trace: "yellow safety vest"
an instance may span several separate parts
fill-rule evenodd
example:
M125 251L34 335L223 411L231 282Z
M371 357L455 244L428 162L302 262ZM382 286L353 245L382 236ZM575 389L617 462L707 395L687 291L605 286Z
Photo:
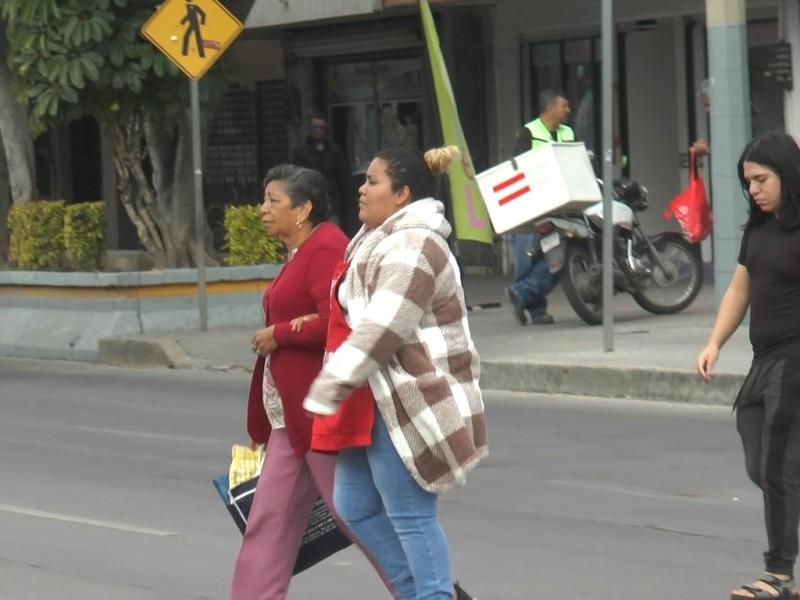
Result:
M559 125L556 132L557 140L553 140L552 135L540 118L538 118L525 124L525 127L530 131L532 138L531 148L537 148L552 141L565 142L575 141L575 136L573 131L569 126L563 125Z

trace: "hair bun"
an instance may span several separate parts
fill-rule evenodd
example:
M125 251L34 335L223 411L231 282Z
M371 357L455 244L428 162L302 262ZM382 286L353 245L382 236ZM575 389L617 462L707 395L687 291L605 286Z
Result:
M434 148L430 149L424 153L424 160L433 174L445 173L454 159L460 157L460 151L458 147L454 145L449 145L442 147Z

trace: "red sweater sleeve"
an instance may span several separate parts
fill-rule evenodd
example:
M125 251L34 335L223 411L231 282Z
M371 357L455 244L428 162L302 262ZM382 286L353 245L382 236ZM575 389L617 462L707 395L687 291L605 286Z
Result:
M326 246L320 248L311 256L306 273L306 286L314 300L319 318L307 321L299 332L292 331L289 322L275 323L274 336L277 343L282 346L292 346L308 348L324 348L326 344L327 333L330 310L330 293L333 273L337 265L343 259L343 252L337 247Z

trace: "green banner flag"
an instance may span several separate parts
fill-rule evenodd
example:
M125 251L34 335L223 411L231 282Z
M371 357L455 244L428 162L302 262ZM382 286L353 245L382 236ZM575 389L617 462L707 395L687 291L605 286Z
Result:
M449 168L449 177L455 233L458 240L470 240L493 244L493 234L490 221L476 180L474 168L461 125L447 69L442 55L438 36L431 11L427 0L419 0L419 4L429 60L433 77L435 93L444 144L458 146L461 153L461 160Z

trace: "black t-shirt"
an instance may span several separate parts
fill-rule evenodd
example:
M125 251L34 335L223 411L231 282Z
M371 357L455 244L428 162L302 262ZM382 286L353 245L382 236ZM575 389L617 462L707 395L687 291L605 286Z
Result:
M760 225L744 233L739 254L738 262L747 268L750 280L750 340L756 357L790 345L794 347L800 346L800 229L785 231L780 229L778 219L770 218Z

